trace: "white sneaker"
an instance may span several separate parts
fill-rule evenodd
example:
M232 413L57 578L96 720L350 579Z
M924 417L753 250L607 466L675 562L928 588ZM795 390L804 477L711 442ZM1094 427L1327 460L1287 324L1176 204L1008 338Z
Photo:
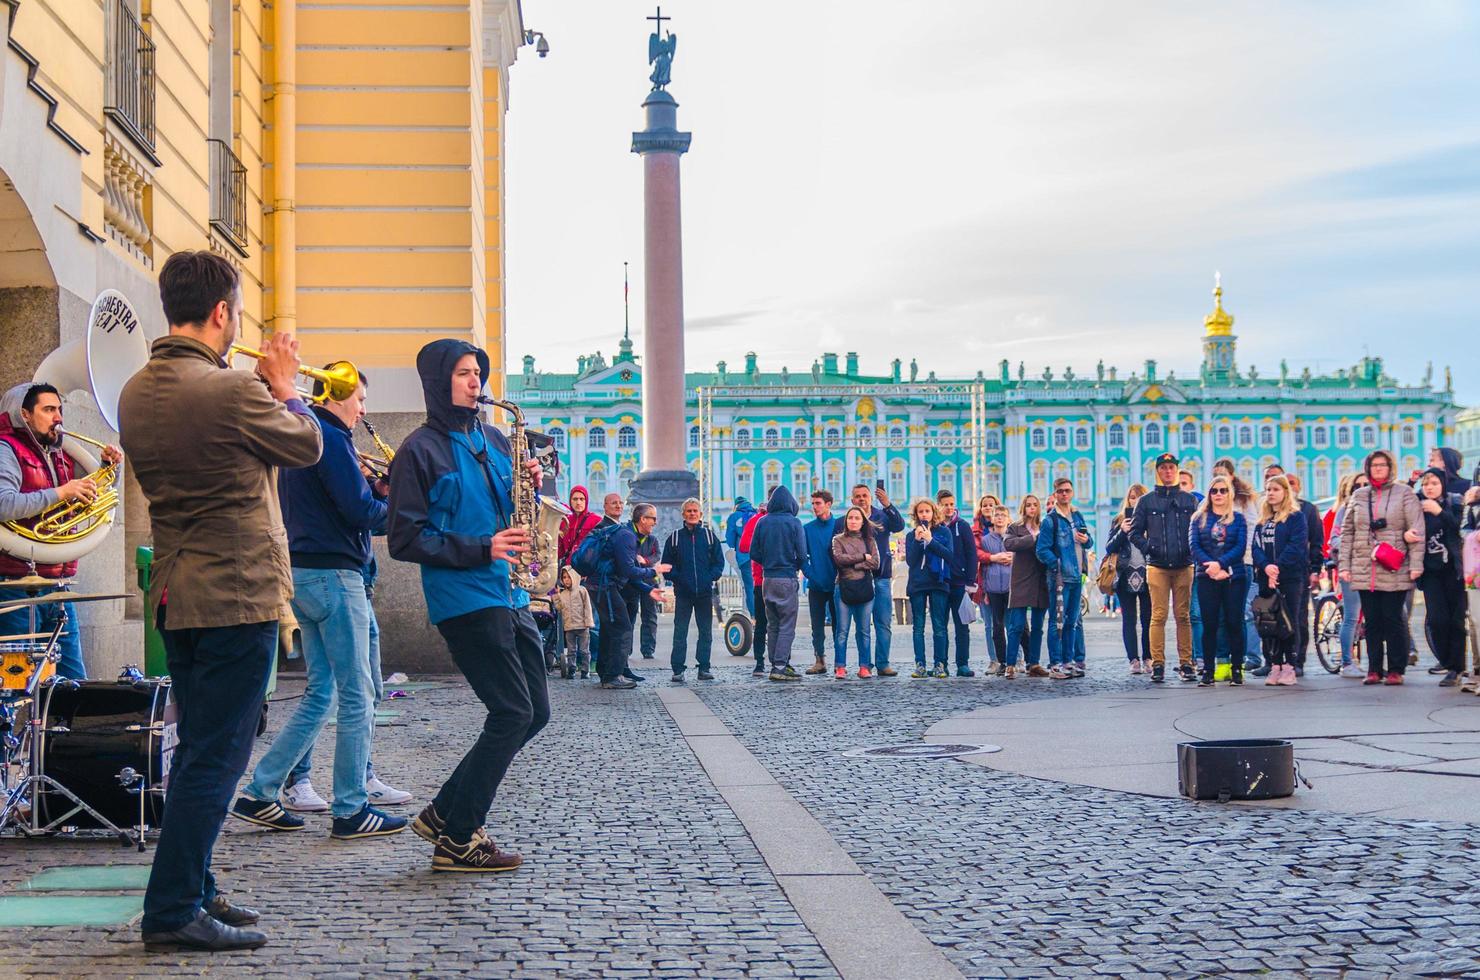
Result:
M1339 676L1346 678L1364 679L1366 675L1364 669L1353 663L1343 666L1339 672Z
M365 783L371 805L399 805L409 802L412 798L412 794L386 785L377 777L373 777Z
M316 793L309 779L303 779L291 786L285 787L281 792L282 805L285 809L300 812L328 812L331 805Z

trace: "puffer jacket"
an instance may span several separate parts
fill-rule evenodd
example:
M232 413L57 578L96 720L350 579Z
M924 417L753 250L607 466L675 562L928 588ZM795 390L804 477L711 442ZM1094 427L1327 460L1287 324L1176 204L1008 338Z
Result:
M1243 558L1248 535L1243 514L1235 510L1230 521L1225 524L1209 511L1202 519L1194 518L1190 531L1190 543L1197 577L1207 577L1206 562L1217 562L1223 570L1237 576L1244 576L1246 567Z
M1133 544L1141 550L1150 566L1165 569L1178 569L1192 565L1189 541L1189 531L1191 518L1197 507L1197 500L1193 495L1178 488L1158 485L1139 499L1135 508L1130 536Z
M1361 591L1396 592L1415 588L1409 572L1421 572L1423 568L1423 542L1407 543L1403 534L1412 527L1422 535L1425 527L1422 510L1416 495L1406 484L1390 481L1380 487L1368 486L1356 490L1349 499L1343 516L1339 565L1341 572L1349 577L1352 585ZM1393 572L1373 560L1373 551L1379 543L1387 543L1407 554L1408 562ZM1387 526L1378 532L1371 531L1372 517L1387 519Z
M1009 591L1009 608L1047 608L1049 598L1044 567L1036 554L1036 537L1023 522L1018 522L1009 526L1005 538L1005 547L1015 555L1011 567L1011 583Z

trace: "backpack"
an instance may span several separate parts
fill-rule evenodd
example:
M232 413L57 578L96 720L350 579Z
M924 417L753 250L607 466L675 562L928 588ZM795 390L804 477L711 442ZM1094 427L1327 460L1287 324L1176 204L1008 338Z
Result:
M1251 607L1255 627L1258 634L1262 639L1274 641L1285 641L1294 636L1295 630L1288 611L1278 591L1261 592L1252 600Z
M1107 553L1101 561L1097 575L1097 586L1099 591L1106 596L1115 594L1118 573L1118 556L1114 553Z
M612 549L612 536L622 525L615 523L591 530L582 541L571 558L571 565L583 579L591 579L595 582L603 584L608 583L614 570L614 561Z

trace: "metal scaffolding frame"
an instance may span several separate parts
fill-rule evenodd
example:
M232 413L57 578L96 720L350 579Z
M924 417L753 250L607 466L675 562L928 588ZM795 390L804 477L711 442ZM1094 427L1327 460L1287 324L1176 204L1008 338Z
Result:
M969 405L970 420L960 447L966 449L971 470L971 503L973 508L984 492L987 455L985 447L986 395L984 381L940 383L879 383L867 385L726 385L697 387L699 438L699 477L701 513L711 513L711 504L717 497L716 473L719 453L728 449L748 452L768 448L755 439L740 447L733 435L722 438L715 436L714 415L716 398L730 406L757 403L768 407L776 400L801 399L801 408L847 403L865 396L892 406L903 400L938 406ZM874 439L866 446L854 435L841 434L834 440L817 436L809 423L806 441L791 439L773 448L780 450L848 450L939 449L929 433L918 435L907 430L903 442L890 441L886 434L888 426L882 422L875 427Z

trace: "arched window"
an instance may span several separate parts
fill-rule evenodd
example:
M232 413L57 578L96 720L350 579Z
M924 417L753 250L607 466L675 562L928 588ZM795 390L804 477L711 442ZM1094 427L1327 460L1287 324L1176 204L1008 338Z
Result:
M1182 447L1196 447L1199 442L1199 429L1196 423L1190 421L1186 421L1181 425L1180 439Z
M1061 478L1071 478L1070 461L1063 459L1057 459L1053 465L1053 476L1054 480Z
M1261 425L1259 429L1259 434L1260 446L1263 448L1273 448L1276 444L1276 431L1274 425L1265 423Z
M792 442L793 448L801 449L806 447L808 440L808 434L809 430L808 426L799 424L793 427L792 432Z
M1404 423L1401 429L1401 442L1403 447L1408 448L1417 446L1418 442L1418 431L1417 426L1412 423ZM1405 469L1410 469L1405 464Z
M1262 478L1262 470L1256 469L1256 463L1252 458L1246 457L1238 462L1238 474L1247 483L1256 488L1261 493L1264 484Z
M894 459L889 462L888 493L892 500L902 507L907 505L907 475L906 462L902 459Z
M1373 424L1363 424L1361 431L1361 448L1369 451L1377 448L1377 426Z
M1201 494L1205 489L1202 482L1200 474L1200 461L1193 459L1189 459L1182 462L1182 467L1192 474L1194 487Z
M1352 448L1353 442L1353 437L1352 428L1347 425L1341 425L1336 427L1336 444L1338 448L1343 450Z
M688 444L690 449L700 449L701 437L700 427L696 425L689 427L688 436Z
M1003 467L999 464L994 462L987 465L985 469L986 477L985 492L994 495L1000 500L1004 496L1003 479Z
M767 427L764 431L764 448L769 449L777 449L780 445L780 433L778 428L774 427Z
M843 461L836 459L825 462L825 487L833 496L835 501L843 500Z
M1046 460L1040 459L1034 461L1031 466L1031 491L1039 497L1040 501L1046 500L1047 493L1049 486L1049 468Z
M1219 449L1227 449L1232 448L1234 444L1233 435L1233 429L1231 425L1224 423L1216 426L1216 444Z
M1300 497L1307 499L1311 498L1312 491L1311 464L1309 460L1301 459L1297 460L1296 471L1301 483Z
M735 487L734 491L736 496L745 496L754 498L756 495L754 489L754 468L749 462L743 462L735 467Z
M1252 448L1254 445L1254 431L1252 426L1248 424L1241 424L1238 428L1238 444L1240 448Z
M588 449L606 449L606 430L598 425L588 429L587 438Z
M889 430L888 440L891 447L898 448L903 447L905 443L905 428L900 425L892 425Z
M1053 448L1058 451L1066 450L1068 447L1068 430L1063 427L1055 427L1053 431Z
M1123 449L1126 445L1126 434L1125 427L1122 423L1116 422L1110 425L1107 430L1107 447L1113 449Z
M566 429L559 427L550 428L547 433L553 441L554 446L557 451L562 453L567 450L567 438Z
M1295 449L1303 449L1307 447L1308 439L1308 431L1306 425L1295 425Z
M1419 462L1417 456L1405 456L1403 460L1400 472L1411 472L1419 468Z
M1128 473L1128 464L1122 460L1117 460L1110 463L1108 469L1108 488L1111 498L1117 502L1123 500L1129 486Z
M976 487L974 464L969 462L961 467L961 488L962 508L963 512L969 510L973 512L980 494L979 488Z
M1031 448L1035 450L1045 450L1048 444L1046 430L1040 426L1035 426L1031 431Z
M825 429L824 436L824 444L826 448L834 449L840 447L841 443L841 432L839 428L835 426L830 426Z
M938 484L936 490L947 490L959 498L959 492L956 484L957 470L956 465L949 463L943 463L937 468Z
M874 430L872 426L866 424L858 426L857 433L857 439L859 447L864 448L872 448L874 439Z
M859 464L856 482L865 484L872 488L877 477L876 469L873 463L865 461Z
M628 425L624 425L619 428L617 445L619 449L630 449L637 448L638 443L636 427Z
M994 427L985 430L985 448L987 452L995 453L1000 452L1002 447L1001 434L1001 429Z
M800 461L793 463L791 470L792 475L791 484L791 490L799 501L805 501L811 493L811 467L805 462Z
M1078 450L1087 450L1091 448L1091 440L1089 427L1080 425L1074 430L1074 447Z
M1323 424L1312 427L1313 446L1317 449L1325 449L1329 447L1330 443L1330 427Z
M1093 477L1092 462L1088 459L1082 458L1077 460L1074 467L1075 497L1082 502L1093 499Z
M1150 422L1146 424L1144 431L1144 443L1147 448L1158 449L1162 447L1163 441L1163 429L1159 422Z
M748 450L752 447L751 430L747 427L740 427L735 430L735 448L738 450Z
M1308 491L1308 499L1324 498L1333 494L1331 483L1331 465L1328 459L1322 458L1316 461L1314 469L1314 484Z
M772 490L782 482L782 466L779 460L771 459L766 461L763 468L764 490L764 496L768 498Z

